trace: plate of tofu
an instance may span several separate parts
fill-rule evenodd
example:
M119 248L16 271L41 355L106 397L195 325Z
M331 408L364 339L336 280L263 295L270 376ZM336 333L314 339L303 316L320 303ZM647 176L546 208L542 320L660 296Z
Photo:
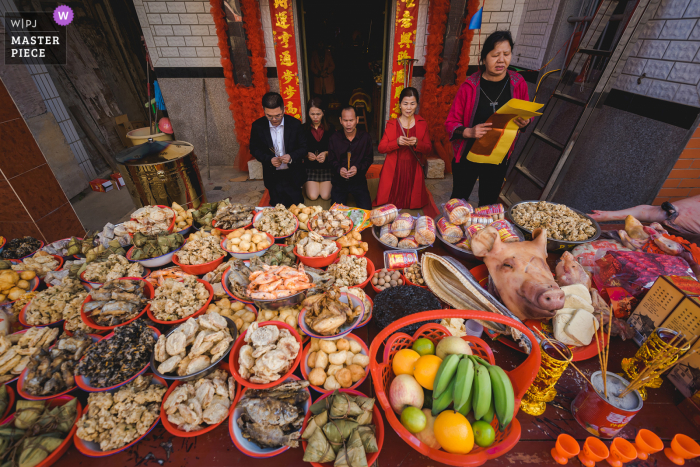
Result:
M590 292L581 284L560 287L566 295L564 308L557 311L556 316L549 321L537 320L527 320L523 323L530 328L539 330L549 338L555 339L565 344L571 349L574 362L597 357L599 344L601 349L608 345L607 333L599 329L598 320L593 316L594 309ZM497 338L503 344L522 352L522 348L508 336L498 334L485 328L484 331L493 339ZM476 268L471 271L479 281L482 286L486 287L488 282L488 271L475 271ZM594 335L599 340L597 345L594 339Z

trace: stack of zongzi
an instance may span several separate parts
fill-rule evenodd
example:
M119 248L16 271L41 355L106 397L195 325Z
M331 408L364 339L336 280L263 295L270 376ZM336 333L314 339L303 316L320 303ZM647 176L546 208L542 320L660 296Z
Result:
M184 237L180 234L176 233L168 234L161 234L154 236L148 236L137 232L134 236L133 240L135 247L132 252L131 259L136 260L141 260L158 257L166 254L179 248L184 242Z
M368 467L367 454L379 452L375 434L375 426L371 424L373 420L373 410L375 399L352 395L344 392L335 391L332 396L319 401L312 405L310 410L314 415L310 420L301 437L308 442L303 459L306 462L324 463L334 461L334 467Z

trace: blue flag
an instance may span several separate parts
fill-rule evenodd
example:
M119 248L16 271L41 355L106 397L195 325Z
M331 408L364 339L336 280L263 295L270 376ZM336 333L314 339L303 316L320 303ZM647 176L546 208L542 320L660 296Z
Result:
M473 16L470 21L469 26L469 30L474 30L481 29L482 21L482 17L483 7L481 7Z

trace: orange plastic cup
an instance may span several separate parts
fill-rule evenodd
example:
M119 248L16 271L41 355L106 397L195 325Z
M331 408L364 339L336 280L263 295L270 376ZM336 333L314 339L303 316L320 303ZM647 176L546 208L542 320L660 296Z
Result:
M571 436L567 434L560 434L557 439L555 446L551 451L552 456L556 462L563 465L568 463L569 459L579 454L580 448L577 441Z
M637 458L637 451L633 444L624 438L617 437L612 440L610 450L610 454L607 459L607 462L613 467L620 467L624 464L629 462Z
M599 462L608 458L609 454L608 448L599 438L589 437L585 440L582 451L578 454L578 458L585 467L594 467L596 462Z
M686 459L691 459L700 456L700 445L690 437L682 434L676 434L671 442L671 447L664 450L664 452L670 461L677 465L684 465Z
M648 459L649 455L661 451L664 447L662 440L654 433L646 429L640 429L637 434L634 445L637 451L637 457L642 460Z

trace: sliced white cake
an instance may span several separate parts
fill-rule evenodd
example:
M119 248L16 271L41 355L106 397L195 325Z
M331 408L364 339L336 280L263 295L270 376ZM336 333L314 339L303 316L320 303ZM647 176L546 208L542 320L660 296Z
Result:
M564 328L564 333L577 343L576 345L589 345L592 341L594 335L599 327L598 322L594 315L583 309L577 309Z

